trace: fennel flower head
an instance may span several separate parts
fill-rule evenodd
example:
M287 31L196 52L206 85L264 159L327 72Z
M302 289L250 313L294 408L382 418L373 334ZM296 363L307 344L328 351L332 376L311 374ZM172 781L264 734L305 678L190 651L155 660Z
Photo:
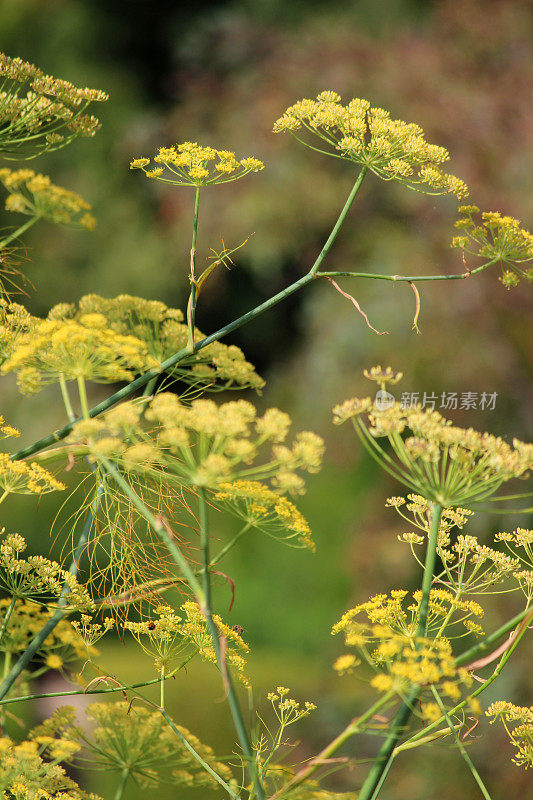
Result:
M185 142L176 146L160 147L153 159L155 166L150 164L150 159L145 157L137 158L131 161L130 169L142 169L146 176L171 185L199 187L235 181L252 172L258 172L264 168L263 162L253 157L237 158L233 152L200 145L195 142Z
M0 53L0 152L9 158L33 158L45 152L58 149L66 145L78 136L93 136L100 124L97 118L84 112L91 103L107 101L108 96L104 91L77 87L70 82L47 75L31 63Z
M446 148L426 142L422 128L418 124L392 119L388 111L371 105L368 100L356 98L343 105L339 93L329 90L319 94L316 99L303 99L288 108L275 123L273 129L275 133L289 132L299 141L315 150L365 167L384 180L394 180L422 193L439 195L452 194L459 198L468 196L468 188L462 180L442 170L442 164L450 159ZM321 141L318 147L310 143L315 137Z
M533 468L533 445L514 439L512 445L493 435L455 426L436 411L415 406L406 408L392 399L390 403L376 405L370 397L350 399L332 409L336 425L351 419L358 434L365 446L387 472L413 491L444 506L463 506L491 497L505 481L524 476ZM375 367L365 373L366 377L377 382L382 389L389 383L398 379L390 368ZM378 443L378 439L388 439L392 455Z

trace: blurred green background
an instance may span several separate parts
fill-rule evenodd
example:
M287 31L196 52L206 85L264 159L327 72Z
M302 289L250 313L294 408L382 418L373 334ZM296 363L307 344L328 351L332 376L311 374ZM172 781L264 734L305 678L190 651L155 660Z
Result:
M533 10L530 4L490 0L318 2L270 0L184 3L143 0L1 0L0 49L31 61L58 77L109 91L111 100L96 110L103 125L94 140L82 140L31 165L89 199L100 222L94 234L67 231L42 223L28 235L25 270L35 287L24 300L34 313L46 313L50 305L96 291L109 297L124 291L184 307L193 192L185 189L165 190L128 169L130 159L177 141L192 140L264 159L267 169L238 183L203 192L199 230L199 264L223 241L231 247L253 233L230 271L220 270L204 292L197 322L208 333L303 275L324 242L354 179L351 170L270 132L273 122L294 100L331 87L347 98L365 97L401 118L422 124L428 139L450 149L451 171L468 181L473 203L529 221L533 218L531 112ZM317 555L287 549L259 535L251 536L223 567L236 583L235 607L228 616L229 593L223 580L218 588L219 606L230 623L242 625L253 652L250 668L258 701L278 683L290 685L297 697L317 702L320 711L298 731L302 758L323 746L362 706L365 687L335 676L330 667L343 645L329 636L330 627L350 604L389 587L416 586L415 566L395 535L405 529L383 501L400 490L366 458L350 428L331 427L331 406L367 389L361 369L380 362L405 371L402 391L498 392L495 411L455 411L456 423L526 439L531 418L531 295L524 285L508 293L490 272L475 280L423 285L419 336L410 329L415 303L409 286L345 281L383 336L375 336L350 304L326 284L312 286L227 339L241 346L268 382L259 406L278 405L291 413L296 427L314 429L327 439L327 461L300 504L314 531ZM368 177L328 262L330 268L406 274L462 271L460 255L449 247L457 207L452 199L426 197ZM400 758L382 795L385 800L476 797L471 777L453 749L444 745ZM192 668L169 688L170 708L179 721L226 755L233 747L217 671ZM471 751L496 798L527 794L528 775L510 764L510 748L500 732L481 720ZM9 378L2 379L2 414L32 441L63 422L52 389L22 402ZM49 519L57 510L57 498L48 497L38 505L11 501L1 523L28 536L35 550L49 547ZM103 648L104 667L127 680L142 679L151 666L117 641ZM517 665L506 670L496 696L528 704L531 688L527 644ZM364 766L331 777L330 788L353 789L361 784ZM470 529L488 542L502 519L478 516ZM375 751L375 740L352 743L345 753L362 760ZM516 599L494 603L495 622L518 610ZM91 788L111 797L114 784L94 776ZM505 520L506 530L526 521L516 517ZM160 790L161 799L177 796L175 790ZM179 798L205 796L194 789ZM93 387L93 400L103 396L101 387Z

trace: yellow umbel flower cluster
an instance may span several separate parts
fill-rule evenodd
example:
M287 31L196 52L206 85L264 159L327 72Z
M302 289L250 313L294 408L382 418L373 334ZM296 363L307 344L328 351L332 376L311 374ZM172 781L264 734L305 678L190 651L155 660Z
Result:
M108 95L103 91L77 87L68 82L46 75L34 65L0 52L0 75L1 79L0 102L0 151L20 157L33 157L41 153L64 146L78 136L93 136L99 126L98 118L82 113L91 102L100 102L108 100Z
M61 303L51 309L48 319L77 321L86 314L99 314L104 316L110 329L121 335L131 335L144 342L150 355L160 363L186 346L188 338L188 329L181 310L167 307L164 303L124 294L113 298L105 298L92 293L81 298L78 305ZM219 342L213 342L194 354L184 358L170 371L173 376L189 384L215 390L249 386L259 392L264 385L264 381L255 371L253 365L246 360L242 350L233 344L229 346ZM195 340L200 341L205 337L201 330L195 329Z
M133 380L138 373L159 367L158 362L150 356L146 344L133 336L119 334L107 326L107 320L102 314L82 314L78 320L44 320L35 318L30 330L17 336L10 355L1 367L1 373L16 372L20 390L26 393L38 392L42 386L63 379L67 380L81 378L102 383Z
M7 618L6 628L0 642L0 651L8 653L14 658L24 652L36 634L40 632L43 626L51 617L54 609L47 610L40 603L31 601L17 600ZM72 662L87 659L87 649L83 641L69 621L63 618L53 629L39 650L38 656L47 667L57 669ZM12 601L3 598L0 602L0 619L4 619Z
M258 172L264 168L264 163L252 156L238 160L233 152L222 150L217 150L208 146L202 146L195 142L187 142L171 147L160 147L153 160L157 164L163 165L147 169L151 159L143 157L134 159L130 165L130 169L142 169L146 176L171 185L199 187L235 181L252 172Z
M389 596L385 594L377 595L347 611L339 621L332 627L332 635L344 631L347 645L362 646L367 640L364 626L355 619L362 613L372 625L385 626L402 635L412 639L415 635L418 626L419 606L422 594L419 590L412 594L413 602L406 607L404 601L409 601L407 590L392 590ZM444 589L435 588L430 591L427 624L428 636L442 634L442 621L446 620L446 636L450 639L450 629L461 625L460 636L466 629L469 633L472 629L472 617L480 618L484 615L483 608L474 600L464 600Z
M468 196L468 188L462 180L443 171L440 166L449 159L449 152L444 148L427 142L421 127L416 124L392 119L389 112L381 108L375 108L366 100L356 98L342 106L340 95L333 91L323 91L315 100L304 99L289 107L274 125L274 132L288 132L305 145L317 149L301 137L311 134L323 141L327 148L318 150L322 153L340 158L367 168L384 180L394 180L420 192L431 194L452 194L459 198Z
M7 211L20 213L28 216L46 219L54 223L68 226L93 230L96 225L96 219L89 213L91 206L78 194L52 183L49 177L36 173L30 169L11 170L3 167L0 171L0 181L9 193L5 203L5 207Z
M57 490L65 490L65 485L44 468L36 462L28 462L20 460L12 460L8 453L0 453L0 492L4 492L0 499L0 503L8 494L42 494Z
M493 717L491 724L499 720L503 725L510 739L512 745L517 749L512 761L518 766L522 766L526 769L533 766L533 707L523 707L517 706L507 701L500 700L491 704L485 713L489 717Z
M262 483L255 481L240 480L229 483L222 483L213 498L214 502L221 505L236 516L246 522L249 527L256 528L276 539L292 546L309 548L314 551L315 547L308 523L293 503L275 493Z
M288 696L291 689L286 687L278 686L275 692L269 692L267 698L270 702L277 718L278 722L282 729L308 715L318 707L313 702L305 701L303 705Z
M133 402L123 403L98 418L77 423L67 441L73 443L85 439L89 449L94 456L118 458L126 469L131 471L164 466L168 472L186 484L211 489L218 489L220 485L251 477L269 481L278 494L302 494L306 485L297 470L314 473L320 470L325 445L320 436L308 431L297 433L291 447L284 444L291 424L289 415L274 408L268 409L263 416L258 416L254 405L244 400L232 401L219 405L208 399L194 400L189 406L182 403L176 395L164 392L155 396L144 408L144 419L151 425L149 430L143 427L141 419L143 405ZM255 463L269 443L271 453L260 463Z
M25 539L19 534L6 534L3 528L0 532L0 586L13 596L19 598L32 599L36 602L49 603L51 596L53 604L62 594L65 586L69 588L63 595L69 607L76 610L93 609L94 605L85 587L81 585L73 575L56 562L40 556L21 557L27 546Z
M4 417L0 414L0 439L9 438L18 438L20 435L20 431L12 426L5 423Z
M10 302L3 298L0 298L0 364L4 362L8 356L12 353L20 336L34 327L35 319L21 304Z
M156 670L160 672L163 668L167 673L170 667L179 658L186 660L187 655L199 650L194 642L205 632L203 626L193 633L193 629L189 624L185 624L186 615L183 607L183 615L177 614L170 606L160 605L154 609L149 618L139 622L125 621L124 629L130 631L145 653L153 657Z
M533 445L514 439L512 447L500 438L487 433L479 433L471 428L465 429L454 426L439 413L429 408L405 407L393 400L386 404L374 403L370 397L347 400L333 409L334 423L341 424L348 419L352 419L356 432L379 463L398 480L419 494L445 506L460 506L489 497L506 481L523 475L533 468ZM396 459L385 453L375 439L386 437L390 443Z
M482 212L480 223L474 218L480 214L479 207L472 205L465 205L458 209L464 216L455 223L455 227L463 231L462 235L453 238L451 245L472 255L490 261L500 262L503 271L500 280L507 289L517 286L522 276L529 281L533 281L533 234L522 228L519 220L508 216L503 216L496 212Z
M522 528L517 528L513 533L503 532L499 532L495 537L495 541L503 541L506 547L511 554L510 561L515 564L515 570L513 576L524 593L529 603L533 598L533 530Z
M47 720L31 732L32 741L68 740L84 748L81 765L97 770L104 770L122 774L125 768L134 781L143 788L152 787L164 782L184 786L211 787L215 785L214 778L202 768L169 726L159 711L151 711L141 706L133 706L127 702L90 704L85 715L91 722L91 733L76 725L76 713L73 707L63 706ZM227 766L217 761L212 749L201 742L185 728L176 726L180 733L203 760L215 771L227 779L232 776ZM76 753L68 760L76 763Z
M404 609L404 599L408 596L405 590L393 590L390 596L378 595L348 611L332 629L332 634L344 632L346 646L357 649L360 659L351 653L340 656L334 664L334 669L340 674L350 673L364 660L376 673L369 683L380 692L396 691L403 695L412 686L426 687L437 685L443 694L455 702L461 697L462 687L471 686L472 678L466 669L456 667L455 660L447 633L451 626L461 624L469 632L478 625L469 618L473 615L478 617L483 614L483 609L476 602L460 600L445 590L433 589L430 595L428 621L428 634L425 638L416 635L421 592L414 592L413 597L414 603ZM362 614L366 617L366 622L355 619Z
M67 739L59 739L40 741L24 741L18 744L6 737L0 737L0 796L5 800L78 800L101 800L97 795L82 791L57 762L71 758L74 752L80 749L79 745Z

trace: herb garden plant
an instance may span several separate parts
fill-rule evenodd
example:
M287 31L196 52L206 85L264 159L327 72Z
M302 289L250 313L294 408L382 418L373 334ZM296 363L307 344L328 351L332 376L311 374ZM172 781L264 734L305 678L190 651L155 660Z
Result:
M449 156L444 148L427 142L419 125L392 119L388 112L358 98L344 104L333 90L290 106L274 124L274 133L287 133L311 149L343 161L354 174L354 185L324 246L306 274L247 313L206 336L195 325L205 283L242 245L217 252L204 269L196 257L202 196L214 186L241 179L260 180L262 161L191 142L161 147L153 157L134 157L130 167L191 196L192 237L187 253L191 294L185 311L126 294L110 299L93 294L53 307L45 319L33 315L14 299L18 277L14 264L21 235L40 220L91 230L96 224L86 200L25 165L31 159L98 130L92 104L108 100L105 92L77 88L16 58L0 55L0 146L6 211L18 222L1 239L0 354L2 375L14 374L23 396L53 383L65 411L65 425L17 452L12 443L20 433L2 418L0 430L8 450L0 454L0 504L16 493L31 497L53 492L69 514L61 535L73 537L72 560L61 565L44 555L27 555L24 535L4 528L0 542L0 652L0 789L5 800L92 798L69 775L105 770L115 774L114 800L126 797L132 782L149 787L161 783L196 787L201 798L230 796L234 800L377 799L398 754L442 740L454 745L472 774L479 796L491 797L469 754L471 716L484 715L507 729L515 763L525 769L533 762L533 711L503 699L483 707L483 692L493 684L519 645L533 616L533 532L522 528L498 533L495 541L478 541L467 528L472 513L504 498L519 501L524 491L500 492L506 482L526 478L533 464L533 445L456 427L435 411L362 397L341 402L333 411L333 423L353 425L360 443L397 482L398 495L385 500L410 529L399 536L416 562L419 589L412 593L394 586L340 614L331 632L340 635L334 668L345 681L360 680L368 685L368 704L315 756L298 764L290 746L298 721L314 712L314 702L294 699L275 674L266 709L255 709L252 725L242 707L248 691L246 632L213 612L213 574L232 580L220 570L226 554L254 529L286 545L314 550L312 531L296 505L309 476L321 469L324 441L311 431L293 431L289 415L274 407L259 414L253 403L238 396L240 389L260 390L264 382L240 350L222 339L314 281L330 282L369 321L355 298L336 283L340 277L409 283L415 297L414 328L420 312L419 282L469 279L495 267L507 289L532 276L533 238L515 219L462 204L453 246L463 252L461 272L448 275L395 275L327 270L327 257L364 181L394 181L420 193L467 198L466 183L443 170ZM217 671L235 731L234 754L220 758L167 711L168 694L179 690L180 672L202 659ZM10 714L10 705L43 697L34 681L50 669L71 676L72 688L54 695L97 695L81 720L68 704L23 735ZM129 648L150 654L155 670L132 685L102 669L96 644L114 629ZM358 734L378 735L382 742L362 784L341 795L324 787L339 750L358 759ZM484 617L483 594L515 592L515 615L497 629ZM211 529L215 509L235 519L234 536L215 547ZM364 373L376 389L385 390L403 377L390 368L372 367ZM106 399L92 406L92 383L110 385ZM159 684L159 703L148 702L142 687ZM236 399L219 403L216 393L234 389Z

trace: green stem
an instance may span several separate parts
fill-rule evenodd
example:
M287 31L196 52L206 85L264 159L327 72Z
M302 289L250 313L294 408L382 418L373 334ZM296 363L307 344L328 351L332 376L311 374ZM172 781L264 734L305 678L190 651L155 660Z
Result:
M414 687L409 693L403 702L391 723L391 729L389 734L382 745L358 796L358 800L374 800L390 767L394 750L408 723L415 704L420 694L420 687ZM422 585L422 595L418 613L419 615L416 636L423 637L426 632L430 589L434 574L439 527L442 511L441 504L434 503L432 507L432 516L428 539Z
M194 344L195 353L212 343L219 340L257 317L311 282L317 277L316 271L331 248L349 208L355 197L354 189L363 181L360 174L335 226L319 256L307 274L261 304L202 340ZM117 403L130 397L138 390L142 388L154 378L158 377L161 373L171 369L185 356L191 353L186 347L163 361L159 370L150 370L89 410L89 417L95 417L104 412ZM22 459L32 455L63 439L71 432L73 422L69 424L12 455L12 459Z
M531 608L526 608L480 642L461 654L456 659L456 667L464 666L484 655L492 648L492 645L505 635L511 631L529 615L533 613Z
M417 637L425 637L427 630L427 620L431 585L433 580L437 555L437 548L439 528L443 507L438 503L432 504L432 513L431 522L426 553L426 557L421 588L422 595L418 612L419 616L416 634Z
M347 215L356 197L368 170L367 167L363 167L360 172L341 212L330 234L319 255L310 270L309 274L314 275L318 270L332 246Z
M31 218L25 223L11 234L4 239L0 241L0 251L8 244L20 236L35 224L40 218L39 215Z
M86 386L84 378L78 375L77 382L79 395L81 408L82 409L83 419L90 419L90 414L86 389Z
M133 690L160 683L161 677L159 676L149 680L127 685L120 685L103 688L87 689L46 693L40 693L4 699L0 701L0 705L5 705L14 703L46 698L99 694L112 693L119 692L123 693L127 691ZM170 679L192 659L196 654L191 655L181 665L165 675L164 680L166 681Z
M165 666L163 663L160 673L160 706L163 710L165 707Z
M211 600L211 582L209 570L210 561L207 504L204 490L199 488L199 513L200 531L203 560L203 574L204 602L203 609L216 654L219 667L223 675L228 697L228 701L234 724L243 753L248 765L250 776L255 789L258 800L265 800L264 790L258 774L257 765L252 750L250 741L226 659L222 656L218 630L213 618Z
M194 341L195 319L197 296L196 274L195 270L196 266L196 251L200 190L197 186L195 196L195 200L193 224L192 239L190 254L190 293L187 310L188 339L187 344L187 349L190 353L194 352Z
M390 275L374 273L370 273L347 271L329 271L319 272L317 277L350 277L392 281L393 282L409 282L413 283L423 281L460 280L466 279L485 270L499 261L499 259L492 259L492 260L474 269L467 272L456 274L415 276Z
M128 767L125 767L122 772L120 781L117 787L116 792L114 796L114 800L122 800L125 788L126 783L128 779L130 771Z
M231 550L244 534L246 532L251 528L251 524L247 523L237 534L231 541L224 546L210 562L209 566L211 567L219 563L222 558Z
M456 744L471 772L482 793L485 800L492 800L492 799L483 782L476 768L470 758L455 728L455 727L446 710L439 695L434 686L432 686L431 690L436 701L440 709L442 714L446 721L455 740Z
M76 420L76 416L73 410L67 385L66 381L62 372L59 377L59 381L61 393L63 401L68 418L71 423Z
M146 385L143 392L143 397L151 396L153 394L157 381L157 377L155 377L150 380Z
M14 609L16 603L17 597L13 596L8 607L1 625L0 630L0 643L5 632L10 618Z

